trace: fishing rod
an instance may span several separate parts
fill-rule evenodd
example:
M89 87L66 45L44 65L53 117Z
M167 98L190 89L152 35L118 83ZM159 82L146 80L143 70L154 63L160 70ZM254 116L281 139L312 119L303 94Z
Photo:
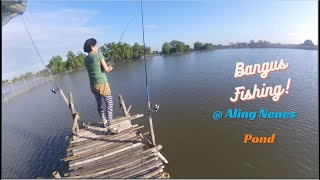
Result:
M119 40L118 43L120 43L123 36L128 26L135 17L134 15L128 22L125 27ZM106 57L105 59L106 63L108 60ZM106 64L110 65L111 65L111 61L110 59L110 64L108 63ZM108 48L107 49L108 51Z
M155 137L153 128L152 115L151 115L152 113L150 99L150 95L148 79L147 73L146 58L146 52L145 39L144 26L144 22L143 9L142 0L141 1L141 7L140 5L141 13L142 26L143 36L144 54L145 72L146 90L147 92L148 116L150 130L152 141L152 145L155 146L156 146ZM158 105L155 105L154 110L156 113L159 107Z
M21 15L21 18L23 22L25 28L32 43L41 61L44 66L45 69L47 69L47 68L37 48L30 33L28 28L23 17L23 15ZM50 78L54 84L55 86L51 91L56 94L56 93L59 89L58 86L54 80L53 76L51 72L50 68L48 68L48 73L50 77Z

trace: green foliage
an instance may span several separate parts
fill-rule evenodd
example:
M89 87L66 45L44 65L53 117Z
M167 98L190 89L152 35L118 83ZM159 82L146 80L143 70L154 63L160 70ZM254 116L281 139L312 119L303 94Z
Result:
M303 45L308 46L314 46L314 43L310 40L305 40L303 44Z
M197 42L195 43L194 44L194 49L195 51L202 50L203 44L202 42Z
M162 53L165 54L176 54L185 53L191 51L191 50L190 46L186 45L182 42L177 40L174 40L170 42L171 43L166 42L163 44L162 49Z
M167 42L165 42L162 47L162 53L165 54L170 54L171 45Z
M194 45L194 50L198 51L203 50L210 50L214 49L214 45L211 43L207 43L203 44L202 42L196 42Z
M66 69L66 64L68 64L64 61L63 60L61 56L57 55L58 56L55 56L50 60L48 66L47 64L47 68L51 69L51 71L53 74L62 73L60 72L65 72L67 68Z
M102 46L100 48L101 53L110 61L118 62L121 61L134 60L138 60L142 58L144 54L144 46L137 43L136 43L132 46L126 43L119 42L119 43L112 42L112 43L105 44ZM152 55L150 47L146 47L146 55Z

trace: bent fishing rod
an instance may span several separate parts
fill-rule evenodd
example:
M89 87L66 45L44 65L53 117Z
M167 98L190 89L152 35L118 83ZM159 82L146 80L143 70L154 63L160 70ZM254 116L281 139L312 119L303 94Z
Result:
M141 13L142 26L143 38L144 52L144 56L145 74L145 79L146 85L147 97L148 113L148 117L150 130L152 141L152 145L155 146L156 146L154 131L153 127L152 114L151 116L152 112L150 98L150 94L149 87L147 71L146 58L146 50L145 41L144 24L143 7L142 0L141 1L140 5ZM159 107L158 105L155 105L154 110L156 112L158 111Z

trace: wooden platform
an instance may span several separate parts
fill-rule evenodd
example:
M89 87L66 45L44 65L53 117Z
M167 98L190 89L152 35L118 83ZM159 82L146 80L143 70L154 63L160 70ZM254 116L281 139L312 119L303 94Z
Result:
M169 178L169 174L164 172L164 165L168 162L160 152L162 145L153 146L152 144L146 137L150 132L141 133L145 127L132 124L132 120L143 117L143 114L138 114L131 117L128 111L125 107L122 97L119 97L123 106L125 117L115 118L115 125L118 127L119 133L114 135L110 135L107 130L107 128L103 128L102 123L85 123L80 127L72 129L76 129L68 139L67 156L63 159L68 165L68 169L62 176L62 178ZM54 178L61 178L60 173L56 171L52 174ZM77 123L73 126L76 127ZM72 100L72 95L70 99Z

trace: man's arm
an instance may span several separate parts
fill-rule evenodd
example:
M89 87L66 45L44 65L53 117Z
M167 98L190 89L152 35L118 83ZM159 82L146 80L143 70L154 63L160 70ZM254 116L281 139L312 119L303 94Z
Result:
M102 65L104 70L109 73L113 70L113 68L110 64L110 66L108 66L104 59L102 59L101 62Z

